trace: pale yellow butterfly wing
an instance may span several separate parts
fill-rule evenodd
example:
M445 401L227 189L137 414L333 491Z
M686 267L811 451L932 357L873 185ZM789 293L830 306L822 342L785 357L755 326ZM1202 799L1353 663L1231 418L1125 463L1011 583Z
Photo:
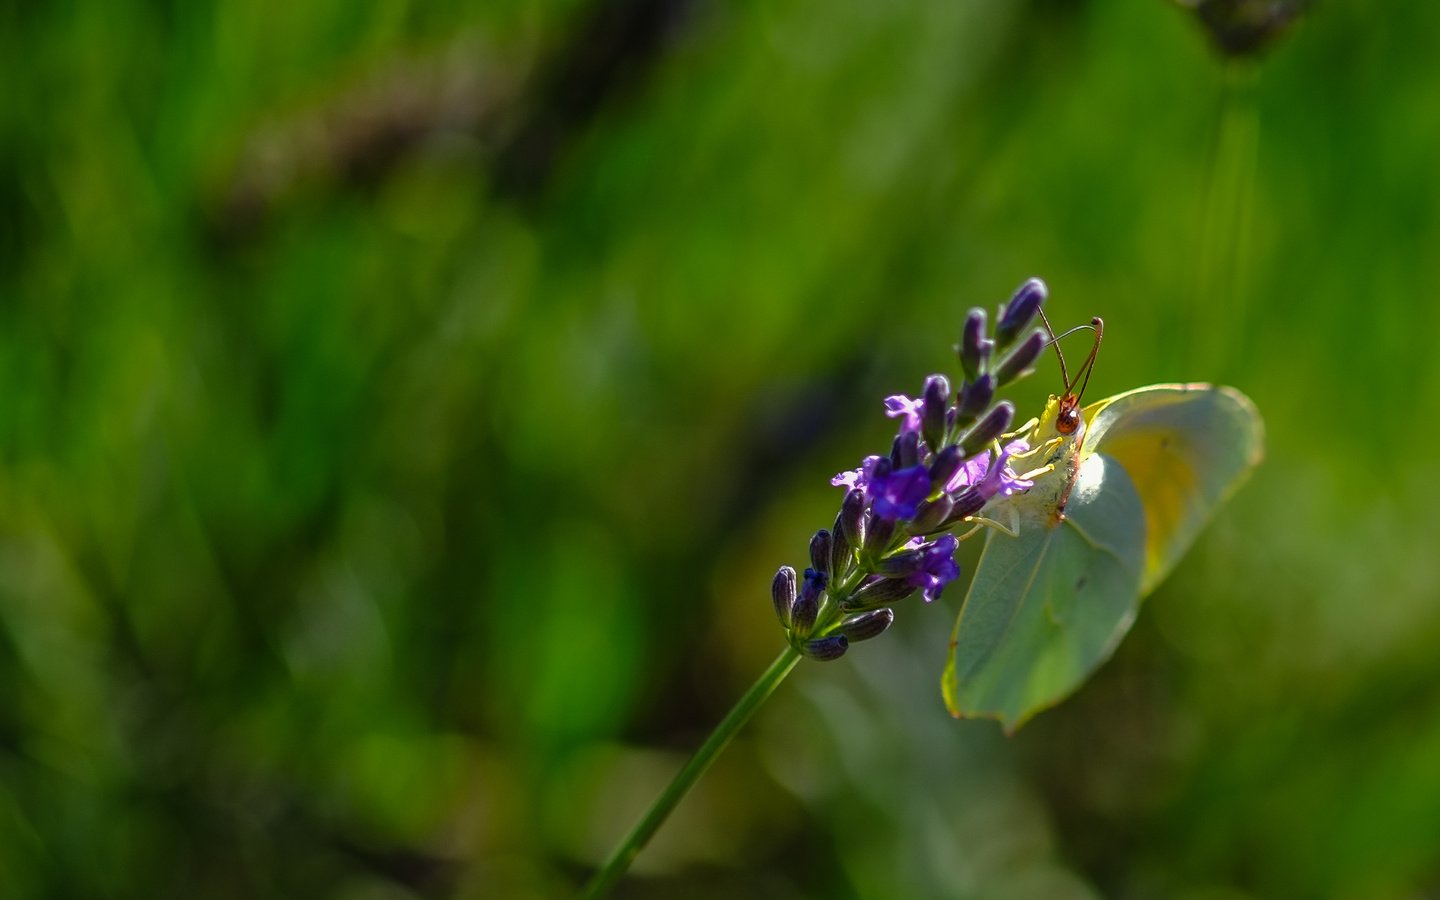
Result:
M1251 400L1233 388L1203 384L1173 384L1142 387L1098 402L1086 409L1085 452L1098 452L1120 463L1134 485L1144 509L1146 535L1141 594L1147 594L1160 583L1183 555L1215 510L1245 479L1263 456L1263 423Z

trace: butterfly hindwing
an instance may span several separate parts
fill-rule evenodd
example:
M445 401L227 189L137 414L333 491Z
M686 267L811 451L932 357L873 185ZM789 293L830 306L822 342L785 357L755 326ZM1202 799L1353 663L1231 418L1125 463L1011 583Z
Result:
M997 717L1009 731L1070 693L1109 655L1131 624L1137 609L1144 548L1144 526L1139 497L1118 463L1093 454L1082 461L1063 521L1056 520L1047 509L1022 503L1019 537L993 532L989 535L952 636L953 646L942 683L952 715Z

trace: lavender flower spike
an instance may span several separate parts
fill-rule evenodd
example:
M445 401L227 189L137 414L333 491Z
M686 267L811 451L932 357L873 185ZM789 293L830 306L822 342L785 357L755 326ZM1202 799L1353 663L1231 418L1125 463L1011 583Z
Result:
M899 393L885 398L886 416L899 422L895 438L885 454L866 456L857 468L834 475L830 482L845 491L832 529L815 531L809 547L810 567L801 575L786 567L776 574L771 595L791 647L813 658L835 658L848 644L881 633L894 616L887 608L914 592L932 602L961 572L954 558L959 541L946 531L980 514L991 500L1029 489L1032 483L1019 478L1008 462L1030 450L1022 440L1001 446L1015 415L1015 405L996 396L997 389L1026 374L1043 348L1045 332L1028 333L1046 297L1044 282L1032 278L1000 309L995 334L990 335L985 310L971 309L965 321L958 351L965 378L957 384L946 374L929 375L918 398Z

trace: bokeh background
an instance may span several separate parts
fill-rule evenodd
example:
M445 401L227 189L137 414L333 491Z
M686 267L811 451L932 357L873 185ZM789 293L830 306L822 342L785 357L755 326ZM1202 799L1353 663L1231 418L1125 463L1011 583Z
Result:
M992 723L951 721L937 687L960 586L930 607L908 600L893 631L833 664L802 664L673 818L618 893L627 897L1414 898L1440 893L1440 452L1440 191L1439 6L1328 1L1258 33L1173 2L1104 0L586 0L357 4L3 3L0 19L0 897L548 898L570 895L782 643L766 592L776 565L797 563L840 499L828 476L889 442L880 399L946 370L965 310L1002 301L1028 275L1047 278L1056 322L1108 321L1092 397L1169 379L1227 381L1253 396L1268 424L1268 460L1146 606L1129 640L1080 693L1007 740ZM1014 396L1031 412L1059 378L1050 360ZM1288 4L1246 3L1283 20Z

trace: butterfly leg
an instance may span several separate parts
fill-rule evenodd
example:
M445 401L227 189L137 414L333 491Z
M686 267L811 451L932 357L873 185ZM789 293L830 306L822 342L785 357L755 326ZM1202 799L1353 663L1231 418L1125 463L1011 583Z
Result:
M973 527L958 537L959 540L965 540L980 531L982 527L990 527L1012 538L1019 536L1019 521L1017 511L1013 507L1006 509L1008 523L1003 523L995 519L979 516L967 517L964 521L973 523Z

